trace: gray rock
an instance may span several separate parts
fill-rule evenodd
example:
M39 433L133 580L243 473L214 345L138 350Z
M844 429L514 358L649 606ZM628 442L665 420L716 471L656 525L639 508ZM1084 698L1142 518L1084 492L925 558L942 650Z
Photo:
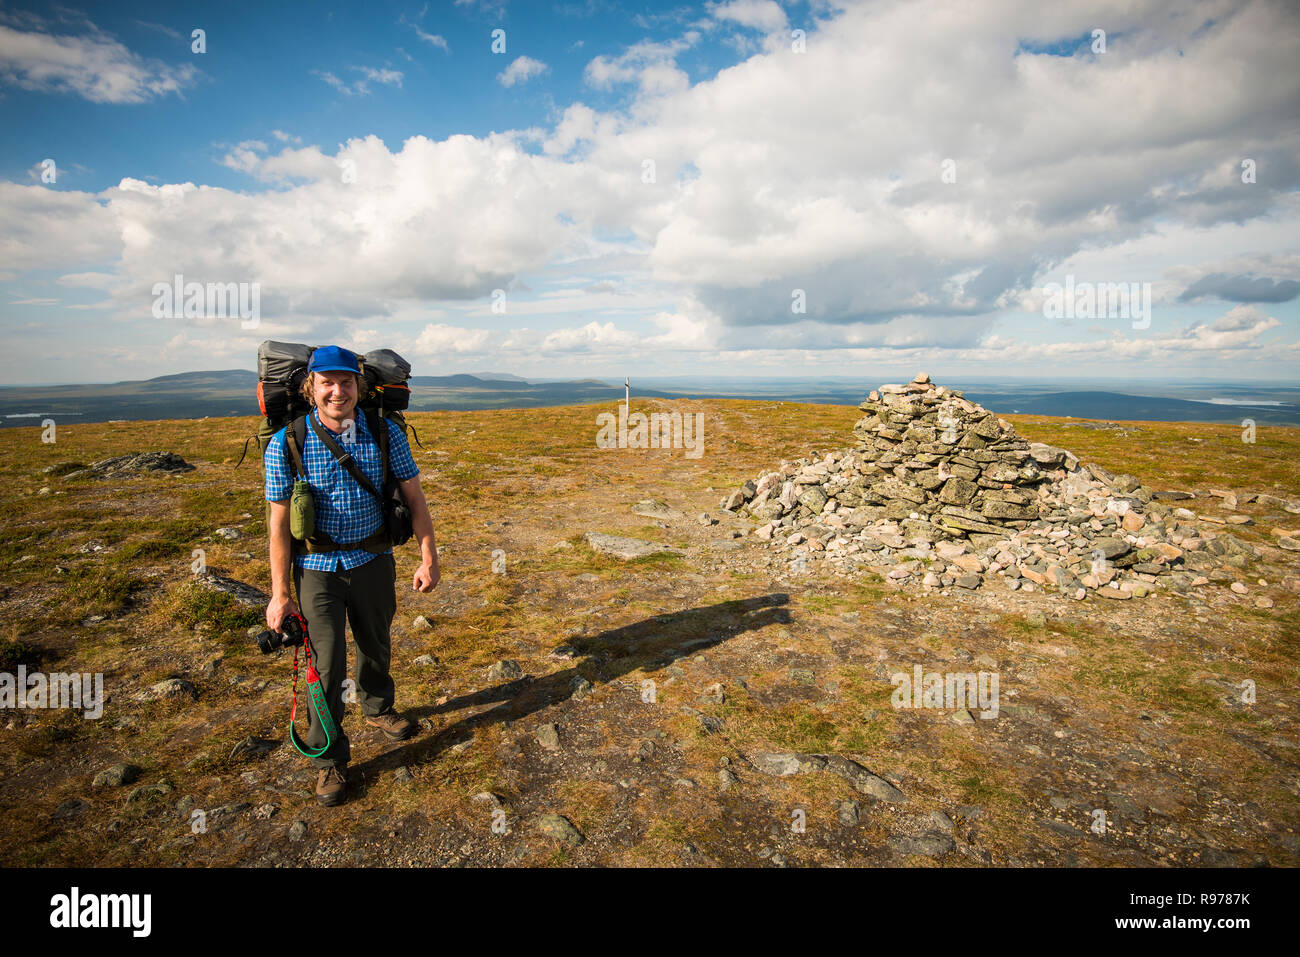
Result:
M523 677L523 670L518 661L507 659L496 662L489 667L487 675L489 680L515 680Z
M1114 477L1110 484L1111 488L1119 494L1129 494L1137 490L1140 486L1140 481L1134 476L1126 474L1121 474Z
M553 814L545 814L538 819L537 826L540 832L566 846L575 847L584 843L585 838L577 828L564 816Z
M766 774L783 777L814 770L826 769L826 760L818 756L788 752L759 752L749 755L749 762L758 770Z
M297 842L301 841L306 837L308 828L306 823L301 820L297 820L292 824L288 830L288 837L290 841Z
M696 716L701 729L707 734L713 734L721 731L724 726L724 721L720 718L710 715L700 714Z
M815 514L821 513L828 499L824 491L818 486L815 485L810 487L798 497L798 502L809 509Z
M644 557L659 553L681 554L675 550L663 545L646 541L620 536L589 532L584 537L591 548L597 552L626 560Z
M196 467L186 462L181 456L168 452L156 452L133 453L99 461L92 464L84 470L91 478L125 478L135 473L151 471L160 471L175 473L194 471Z
M683 518L683 513L668 506L664 502L656 500L643 500L632 507L632 512L638 515L665 520L674 520Z
M144 785L138 786L131 791L127 799L127 803L131 803L144 800L150 797L161 796L171 792L172 788L167 782L163 782L150 786Z
M706 688L704 692L698 697L699 703L719 705L723 704L725 700L725 693L722 684L716 683Z
M252 609L264 609L270 601L270 596L254 586L209 572L203 575L194 576L194 580L206 589L231 596L241 608Z
M536 738L539 744L548 751L559 751L560 743L557 724L551 723L540 725L536 733Z
M851 760L837 755L829 755L824 758L825 769L845 779L857 790L868 795L877 800L889 803L908 803L909 799L906 795L887 781Z
M860 804L856 801L839 801L837 807L837 815L840 823L846 826L854 826L858 825L860 818Z
M147 702L165 699L180 699L197 700L197 691L192 684L179 678L172 677L159 682L137 693L134 699L140 702Z
M1131 550L1131 546L1126 542L1114 538L1104 537L1094 539L1090 546L1090 550L1100 550L1107 560L1113 559L1126 554Z
M930 831L915 837L904 834L891 835L888 839L889 846L898 853L906 855L918 855L934 858L941 857L955 848L955 843L951 835L940 831Z

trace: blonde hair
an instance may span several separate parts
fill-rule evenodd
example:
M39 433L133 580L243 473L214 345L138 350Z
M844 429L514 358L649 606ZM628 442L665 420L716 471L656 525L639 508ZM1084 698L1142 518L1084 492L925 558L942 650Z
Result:
M315 377L320 373L310 372L304 379L300 388L301 394L310 406L315 407L314 395ZM358 398L358 402L366 396L366 388L364 376L353 373L356 379Z

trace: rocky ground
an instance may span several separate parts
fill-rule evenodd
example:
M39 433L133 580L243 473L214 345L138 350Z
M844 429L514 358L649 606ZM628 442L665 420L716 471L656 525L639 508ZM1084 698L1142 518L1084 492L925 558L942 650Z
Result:
M804 490L845 475L843 448L855 445L853 410L721 402L657 404L707 412L709 453L696 463L671 450L595 450L590 409L412 415L427 447L416 451L438 524L445 580L431 597L409 591L412 549L401 550L393 658L399 707L422 724L419 736L398 744L346 717L354 755L348 804L320 809L310 796L315 776L286 740L290 659L262 659L248 637L260 597L268 582L256 471L232 470L238 423L198 439L181 423L95 427L30 454L36 430L4 430L10 472L0 553L0 585L10 627L3 665L103 671L109 699L99 722L52 710L7 710L0 735L0 788L6 863L218 865L539 865L788 866L1295 865L1300 859L1296 556L1277 543L1297 532L1294 430L1277 430L1239 462L1222 455L1203 475L1171 469L1166 443L1231 441L1230 427L1125 424L1124 435L1020 418L1015 428L1045 444L1067 434L1079 465L1103 458L1117 439L1133 444L1114 468L1139 482L1125 493L1091 469L1083 500L1135 499L1145 527L1125 528L1127 515L1033 494L1040 515L984 541L957 536L910 542L927 512L872 516L791 542L790 526L718 508L720 497L784 459L827 472ZM897 676L997 675L997 707L898 707ZM197 468L105 481L83 465L143 448L172 450ZM1129 546L1106 560L1133 600L1115 600L1085 582L1099 538ZM1178 554L1114 562L1139 549L1149 522ZM1034 536L1060 510L1082 538ZM793 517L792 524L855 509L891 506L860 501ZM868 529L882 547L853 550L834 541ZM192 574L193 549L205 549L206 577ZM1155 494L1172 489L1195 497L1172 502ZM1214 549L1227 534L1243 547Z

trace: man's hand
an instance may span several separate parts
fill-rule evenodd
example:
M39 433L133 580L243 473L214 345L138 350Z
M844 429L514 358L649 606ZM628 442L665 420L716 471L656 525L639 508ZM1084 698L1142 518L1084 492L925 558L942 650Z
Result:
M440 570L437 565L423 564L418 566L413 576L413 589L420 592L430 592L436 587L440 580Z
M273 597L267 607L265 619L270 630L278 633L285 617L290 614L301 614L295 601L288 594L278 597Z

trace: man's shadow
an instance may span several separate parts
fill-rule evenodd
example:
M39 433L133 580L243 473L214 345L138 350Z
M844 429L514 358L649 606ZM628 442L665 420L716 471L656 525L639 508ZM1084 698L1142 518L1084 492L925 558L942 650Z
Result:
M658 615L591 636L571 637L567 643L574 651L571 666L537 679L527 676L448 700L443 704L410 709L406 713L412 720L496 703L494 707L467 716L430 736L418 736L401 747L355 765L359 794L368 790L363 780L371 773L428 761L450 746L468 740L476 729L495 722L514 721L572 696L579 675L594 684L611 682L639 668L659 668L717 645L738 634L774 624L790 624L789 595L777 593Z

